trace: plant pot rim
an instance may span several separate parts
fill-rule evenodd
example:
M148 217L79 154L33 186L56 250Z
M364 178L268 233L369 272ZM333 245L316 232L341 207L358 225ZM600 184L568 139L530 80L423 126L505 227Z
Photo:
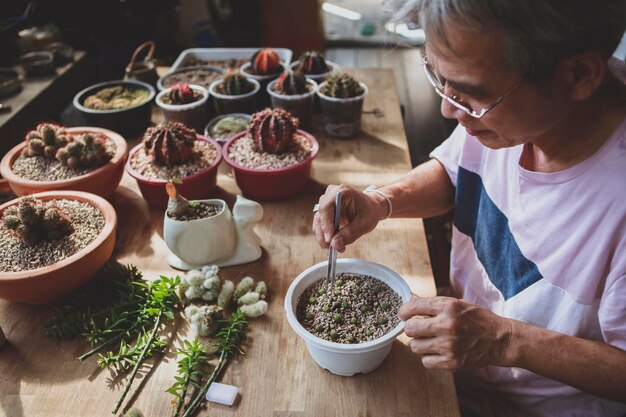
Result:
M20 154L22 150L26 145L25 140L14 147L4 156L0 162L0 171L3 177L11 183L15 183L25 188L31 188L40 187L41 185L71 187L82 182L87 178L95 176L117 164L128 155L128 146L126 141L120 134L105 128L86 126L80 127L75 127L65 128L68 133L76 134L92 132L96 132L104 135L114 142L116 146L116 150L114 155L110 161L94 170L79 176L55 181L39 181L31 180L20 177L13 173L12 166L15 160Z
M277 169L254 169L242 166L237 163L228 156L228 148L236 141L247 134L249 132L245 131L241 132L229 139L224 146L223 151L223 157L227 164L236 169L249 174L266 175L275 175L293 171L309 163L317 157L319 150L319 144L313 135L301 129L297 129L296 132L308 139L312 146L310 155L305 159L293 165Z
M223 68L215 66L193 66L189 67L185 67L179 68L174 71L168 73L164 75L157 80L157 87L159 91L172 87L171 86L167 87L163 85L163 81L173 74L178 74L186 72L201 70L205 70L209 72L219 73L220 75L224 75L225 71Z
M214 215L209 217L201 218L190 220L180 220L174 219L168 216L166 208L164 215L164 219L169 222L173 222L177 224L183 224L196 222L205 220L209 220L221 215L226 211L227 204L224 200L220 199L202 199L200 200L188 200L191 201L195 201L210 204L215 202L219 203L223 206L220 211Z
M103 228L97 236L87 246L68 257L52 264L34 269L16 272L2 272L0 280L5 281L15 281L23 279L35 279L45 275L55 270L61 269L88 255L101 245L115 230L117 223L117 215L115 210L111 204L104 198L94 194L81 191L59 190L54 190L29 195L42 201L66 199L86 202L99 210L104 217L105 223ZM9 207L17 203L22 196L0 205L0 214Z
M202 140L210 143L216 151L216 156L213 162L208 166L192 175L180 179L184 181L183 182L198 178L217 167L221 161L223 155L221 147L217 141L209 137L197 134L197 140ZM129 156L126 163L126 169L129 174L130 175L137 180L145 183L158 184L166 184L168 180L157 178L149 178L142 175L133 168L131 164L132 156L143 147L143 143L139 142L129 153Z
M189 87L193 90L200 92L203 96L201 98L193 102L184 104L169 104L162 101L163 96L171 91L173 87L169 87L159 92L156 96L155 100L157 105L161 108L168 111L183 111L191 109L202 106L207 102L209 95L208 90L202 86L194 84L189 84Z
M259 81L264 81L271 80L278 77L288 69L287 65L282 61L280 61L279 64L282 68L282 70L273 74L263 75L259 75L251 73L246 69L252 65L250 61L241 65L239 69L242 74L248 78L252 78Z
M284 308L288 321L296 333L308 343L312 343L328 351L344 353L362 353L378 349L385 345L393 342L397 336L401 334L404 328L404 322L402 321L391 330L379 338L366 342L354 344L348 344L333 342L323 339L315 335L304 328L297 318L296 314L292 308L292 301L294 294L296 288L301 281L315 271L320 271L320 279L324 280L324 274L327 268L328 262L322 261L302 271L292 282L289 287L284 300ZM398 280L405 293L401 294L394 290L402 299L403 302L407 302L411 296L411 291L409 286L399 275L389 268L381 264L365 260L353 258L342 258L337 260L337 265L363 265L372 267L382 271L392 276L400 278Z
M331 61L327 60L325 60L325 62L330 69L328 71L318 74L313 74L303 73L308 77L324 77L329 75L334 71L338 70L340 68L339 65ZM292 62L289 67L293 70L295 71L298 66L300 65L300 60L295 60L297 61Z
M82 112L94 114L114 114L124 112L138 108L145 105L153 100L156 94L155 89L150 85L141 81L131 80L113 80L92 85L82 90L75 95L73 99L73 106ZM149 91L149 96L147 100L133 106L120 109L109 109L105 110L93 109L86 107L80 102L82 97L84 97L87 93L99 91L108 87L115 86L118 85L128 85Z
M228 95L219 93L215 91L216 86L223 82L224 78L221 78L212 82L209 87L209 94L217 98L225 100L233 100L245 98L255 95L260 89L260 83L256 80L247 76L246 78L248 81L254 84L254 89L250 92L244 94L236 95Z
M326 95L321 92L323 87L328 83L325 81L319 84L316 92L318 96L322 99L332 102L336 102L341 103L358 101L363 99L367 95L369 90L366 84L359 82L359 84L365 91L360 95L355 97L345 98L337 98L331 97Z
M306 82L311 85L312 85L312 89L306 93L302 94L298 94L292 95L282 94L275 91L272 89L276 86L278 79L274 80L269 83L266 88L267 92L270 96L290 101L293 100L293 101L305 98L307 98L316 94L318 86L317 82L307 77Z

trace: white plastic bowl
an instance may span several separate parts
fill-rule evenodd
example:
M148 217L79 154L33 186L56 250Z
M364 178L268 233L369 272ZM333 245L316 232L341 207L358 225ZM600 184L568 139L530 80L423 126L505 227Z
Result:
M358 344L346 344L331 342L318 337L307 331L299 322L295 315L298 299L307 288L326 276L327 262L322 262L308 268L297 276L290 286L286 295L284 305L288 322L296 333L305 341L308 350L314 360L318 365L334 374L344 376L351 376L357 373L368 373L380 366L385 358L389 354L393 342L399 334L403 333L404 325L402 321L391 331L378 339ZM407 302L411 297L411 291L408 285L401 276L385 266L373 262L356 259L338 259L336 267L337 274L347 272L367 275L382 281L402 297L403 302Z

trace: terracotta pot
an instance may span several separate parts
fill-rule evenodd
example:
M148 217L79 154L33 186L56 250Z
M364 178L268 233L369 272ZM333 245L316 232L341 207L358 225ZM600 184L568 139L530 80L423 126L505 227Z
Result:
M61 190L34 194L33 197L45 201L55 199L67 199L85 202L99 209L105 218L105 226L98 236L84 248L71 256L54 264L31 270L19 272L0 272L0 298L12 301L17 301L35 304L41 304L51 302L59 299L86 283L110 258L114 249L117 221L117 216L113 207L105 199L94 194L76 191L65 191ZM0 213L3 213L5 209L17 203L16 199L0 206Z
M310 142L312 147L310 156L305 160L289 167L273 170L263 170L247 168L238 164L228 156L228 150L231 145L240 138L247 134L247 132L243 132L235 136L228 141L224 147L223 154L225 160L233 169L236 181L244 196L252 199L270 201L283 200L294 196L303 189L310 177L312 163L319 151L319 145L315 138L310 134L302 130L297 130L297 133L307 138Z
M177 184L176 188L179 194L190 200L200 200L210 197L216 185L217 175L217 169L222 157L222 153L221 146L214 140L204 136L198 135L198 140L203 140L211 143L217 152L215 159L211 165L193 175L182 178L182 184ZM144 146L141 142L131 150L126 166L127 172L136 179L141 192L144 198L150 205L164 210L167 206L168 197L165 188L166 180L149 178L138 173L131 165L132 156Z
M0 172L5 179L7 179L13 191L19 196L45 191L58 190L72 190L90 192L106 198L116 189L122 177L125 163L128 155L128 147L126 141L121 135L106 129L94 127L75 127L66 129L69 134L76 135L91 132L100 133L106 136L116 144L116 152L112 159L106 164L86 174L69 179L54 181L37 181L29 180L16 176L11 169L14 162L21 153L22 149L26 146L25 142L18 144L7 153L0 162Z

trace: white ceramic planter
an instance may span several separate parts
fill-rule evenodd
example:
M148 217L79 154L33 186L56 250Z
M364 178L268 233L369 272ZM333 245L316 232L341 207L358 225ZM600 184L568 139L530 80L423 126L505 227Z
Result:
M164 218L163 235L165 242L172 253L168 258L168 263L174 268L184 270L196 269L211 264L222 266L236 265L254 261L261 256L260 239L253 229L254 225L262 219L263 209L261 205L253 201L237 195L237 200L233 208L233 215L228 206L223 200L218 199L198 200L205 203L221 206L221 211L216 215L208 218L185 221L174 220L166 214Z
M295 315L298 299L307 288L326 276L327 262L322 262L308 268L296 277L288 289L284 305L288 322L296 333L305 341L308 350L315 362L332 373L343 376L351 376L357 373L368 373L379 367L390 351L393 342L404 329L404 322L400 322L392 331L377 339L359 344L345 344L331 342L320 338L307 331L298 321ZM348 272L366 275L379 279L401 296L403 302L409 301L411 294L410 288L401 276L385 266L372 262L356 259L338 259L336 267L336 273Z

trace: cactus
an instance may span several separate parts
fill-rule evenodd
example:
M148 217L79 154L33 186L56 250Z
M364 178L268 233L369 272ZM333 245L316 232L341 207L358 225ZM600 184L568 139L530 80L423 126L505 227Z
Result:
M112 158L114 153L111 148L106 137L100 135L96 135L92 133L85 133L72 141L62 148L58 149L56 156L57 160L70 168L75 169L83 167L97 167L105 164Z
M41 156L51 159L55 159L57 150L69 143L71 139L63 127L50 123L40 123L35 129L27 133L25 137L26 145L21 154L26 157Z
M178 193L175 186L173 182L169 181L166 185L166 191L169 198L168 199L167 212L171 215L181 215L185 213L189 210L190 204L189 200L188 200L179 194Z
M171 87L168 96L171 103L179 105L192 103L198 100L193 89L189 85L185 83L180 83L182 84L177 84Z
M48 241L56 240L68 235L73 231L73 227L70 218L58 207L53 203L40 201L31 196L27 196L20 199L17 204L10 207L5 210L2 220L6 228L10 230L26 245L33 246L43 240Z
M276 88L277 92L287 95L295 95L304 94L309 92L309 83L308 85L305 75L301 72L297 72L289 71L284 73L277 79Z
M290 113L280 108L271 109L267 108L259 112L253 114L249 127L249 133L257 150L274 154L278 154L283 152L289 148L293 141L293 137L298 127L298 119L291 116Z
M249 81L246 77L242 75L238 72L234 72L225 76L222 82L215 87L218 93L231 96L245 94L253 91L255 87L253 83Z
M273 49L269 48L264 48L257 51L252 55L251 60L251 65L254 74L261 75L267 75L274 74L282 70L279 57L277 53Z
M299 61L299 70L307 74L311 74L316 75L325 73L329 71L330 69L326 62L322 53L315 51L306 51L300 56Z
M197 136L195 130L187 127L183 124L178 122L169 122L165 123L161 123L153 127L148 128L145 133L143 139L143 143L146 154L150 155L154 164L170 166L182 164L188 161L193 155L194 147Z
M359 96L363 94L364 90L354 78L345 73L341 73L329 77L325 85L320 89L321 93L327 96L335 98L350 98Z

